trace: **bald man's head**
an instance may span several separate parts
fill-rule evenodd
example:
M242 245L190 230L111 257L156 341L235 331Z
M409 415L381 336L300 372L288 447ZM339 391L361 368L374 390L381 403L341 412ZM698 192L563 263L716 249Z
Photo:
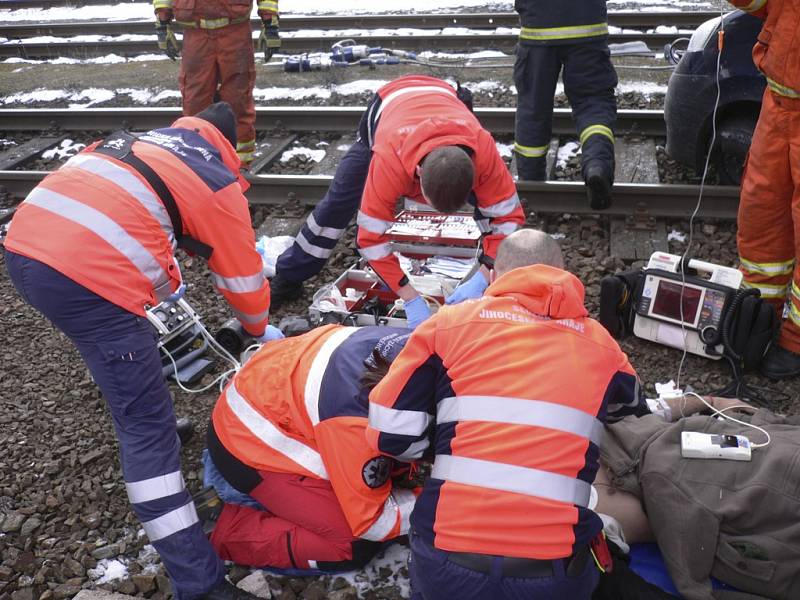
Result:
M549 235L543 231L531 229L521 229L507 236L501 243L498 249L493 269L498 277L516 268L538 264L543 264L558 268L564 268L563 258L559 244Z

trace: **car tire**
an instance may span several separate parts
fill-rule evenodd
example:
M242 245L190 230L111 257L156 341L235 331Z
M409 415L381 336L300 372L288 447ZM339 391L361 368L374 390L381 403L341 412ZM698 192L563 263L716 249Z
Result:
M744 163L751 143L758 116L749 114L738 114L726 118L720 126L718 131L719 141L717 145L716 164L721 185L740 185Z

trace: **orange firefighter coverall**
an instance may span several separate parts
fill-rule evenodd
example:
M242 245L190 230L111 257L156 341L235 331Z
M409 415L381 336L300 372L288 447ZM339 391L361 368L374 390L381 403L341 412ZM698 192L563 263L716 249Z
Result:
M255 106L252 93L255 81L255 62L250 17L253 0L153 0L154 9L160 21L175 19L184 29L182 55L179 79L184 115L193 115L201 111L214 101L215 93L219 93L218 99L229 103L237 116L237 152L243 164L249 164L253 159L255 148ZM258 14L264 19L278 14L278 0L257 0Z
M780 332L779 345L792 352L800 353L800 274L795 263L800 253L800 53L796 45L800 30L800 4L795 0L729 0L734 6L766 20L753 51L754 63L767 78L768 86L764 94L760 117L755 130L742 182L738 222L738 249L746 286L759 288L762 295L782 311L786 300L790 296L790 313Z

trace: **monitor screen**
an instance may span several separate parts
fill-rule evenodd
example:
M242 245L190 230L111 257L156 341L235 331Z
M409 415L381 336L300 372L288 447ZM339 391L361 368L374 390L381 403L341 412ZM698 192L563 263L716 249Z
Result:
M657 315L680 322L681 321L693 326L696 320L703 289L683 285L663 279L659 281L651 311L653 315ZM683 319L681 319L681 291L683 286L683 292L682 304L683 308Z

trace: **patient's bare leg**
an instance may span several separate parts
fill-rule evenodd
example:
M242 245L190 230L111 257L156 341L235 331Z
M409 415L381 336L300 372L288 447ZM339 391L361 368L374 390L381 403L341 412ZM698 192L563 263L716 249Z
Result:
M594 512L606 514L616 519L622 527L626 542L630 544L655 541L645 512L639 499L632 494L612 487L608 474L608 468L602 463L593 484L598 492L598 504Z

